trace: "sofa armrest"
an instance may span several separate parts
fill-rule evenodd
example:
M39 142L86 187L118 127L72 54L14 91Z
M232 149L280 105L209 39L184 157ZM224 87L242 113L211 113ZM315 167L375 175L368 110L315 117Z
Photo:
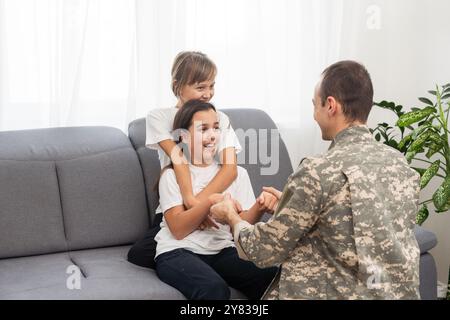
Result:
M437 245L437 240L436 235L432 232L421 227L416 225L414 230L417 241L420 249L420 253L423 254L427 252L433 248Z

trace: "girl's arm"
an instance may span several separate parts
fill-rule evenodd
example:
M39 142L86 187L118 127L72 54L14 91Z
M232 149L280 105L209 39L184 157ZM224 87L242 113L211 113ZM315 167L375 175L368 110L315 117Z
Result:
M275 209L278 204L279 198L275 195L267 191L263 191L253 206L247 211L243 211L239 214L240 218L252 224L257 223L265 212L272 213ZM270 188L265 187L267 190L282 193L273 188Z
M172 140L169 139L159 142L159 145L163 150L170 158L172 163L178 185L179 185L184 204L189 209L193 207L199 203L195 198L193 194L191 178L188 162L181 150L176 143Z
M240 218L252 224L254 224L258 222L264 213L265 211L261 209L261 207L258 202L255 202L255 203L249 210L243 211L239 214Z
M165 219L172 234L178 241L182 239L197 229L201 222L208 216L209 212L211 206L220 201L223 197L220 195L212 195L205 200L200 202L199 204L190 209L186 210L183 205L179 205L167 210L164 214Z

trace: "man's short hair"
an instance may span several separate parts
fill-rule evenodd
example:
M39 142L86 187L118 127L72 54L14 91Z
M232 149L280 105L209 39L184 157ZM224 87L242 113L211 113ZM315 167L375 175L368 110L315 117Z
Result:
M327 97L333 96L342 106L344 115L349 121L359 120L363 122L367 121L368 116L373 104L373 88L371 79L369 74L365 67L359 63L350 60L346 61L341 61L331 65L323 71L322 76L323 76L320 88L320 97L324 106Z

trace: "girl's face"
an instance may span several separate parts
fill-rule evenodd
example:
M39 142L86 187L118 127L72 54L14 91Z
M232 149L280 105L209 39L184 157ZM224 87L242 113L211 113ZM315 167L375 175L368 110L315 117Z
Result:
M215 78L197 83L190 85L186 85L181 88L180 93L178 100L177 107L180 107L186 102L193 99L200 100L205 102L209 102L214 95Z
M217 113L214 110L210 109L209 110L196 112L192 119L191 125L189 128L189 137L184 141L189 145L192 164L199 166L206 166L212 163L217 150L217 145L220 138L220 131L218 117Z

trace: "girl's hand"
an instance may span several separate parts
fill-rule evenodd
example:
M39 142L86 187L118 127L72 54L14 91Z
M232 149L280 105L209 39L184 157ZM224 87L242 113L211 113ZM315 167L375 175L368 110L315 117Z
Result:
M219 229L219 227L216 223L209 214L208 216L206 216L205 220L200 224L198 228L199 230L203 230L209 228L214 228Z
M267 212L271 214L275 211L278 204L278 200L279 200L276 196L271 193L265 191L264 190L258 198L257 197L257 202L259 206L259 210L262 212Z
M276 200L280 200L280 199L282 195L282 192L272 187L263 187L263 191L265 191L272 194L273 195L278 199Z

